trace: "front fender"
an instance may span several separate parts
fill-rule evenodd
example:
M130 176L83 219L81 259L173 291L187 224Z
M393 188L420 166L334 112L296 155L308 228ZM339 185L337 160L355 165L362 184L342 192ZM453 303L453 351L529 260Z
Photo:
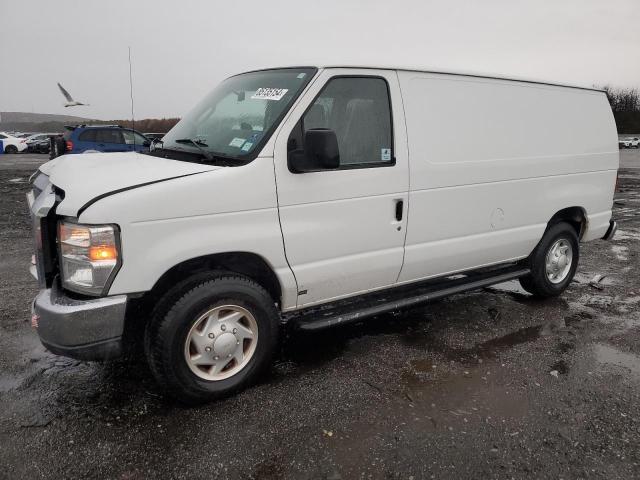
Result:
M285 259L283 241L279 221L272 158L258 158L249 164L241 167L230 167L126 191L101 199L86 210L79 220L83 223L117 223L121 228L122 266L109 291L110 295L149 291L163 274L177 264L197 257L228 252L246 252L258 255L271 266L282 286L282 303L285 310L295 306L297 291L294 277Z

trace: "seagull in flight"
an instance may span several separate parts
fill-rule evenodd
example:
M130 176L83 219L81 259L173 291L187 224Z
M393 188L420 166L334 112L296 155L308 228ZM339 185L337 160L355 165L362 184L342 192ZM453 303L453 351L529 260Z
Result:
M87 106L90 104L85 104L78 101L74 100L66 89L59 83L57 83L58 86L62 94L63 94L67 101L64 105L64 107L83 106Z

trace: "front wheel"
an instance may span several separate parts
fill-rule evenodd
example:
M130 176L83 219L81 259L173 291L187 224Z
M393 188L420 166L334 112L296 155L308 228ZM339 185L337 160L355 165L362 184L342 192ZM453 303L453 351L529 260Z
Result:
M12 145L9 145L5 147L5 153L8 154L17 154L18 152L18 150L16 146Z
M528 259L529 266L531 273L527 276L520 279L520 283L525 290L537 297L546 298L560 295L570 284L575 274L579 258L579 247L578 238L575 230L569 223L561 222L552 226L547 230L537 246Z
M151 369L158 382L175 398L185 403L192 404L216 399L242 389L257 379L260 373L269 366L279 331L279 315L272 298L261 286L246 277L230 274L223 274L210 279L193 283L187 283L176 291L170 292L158 306L145 332L145 352Z

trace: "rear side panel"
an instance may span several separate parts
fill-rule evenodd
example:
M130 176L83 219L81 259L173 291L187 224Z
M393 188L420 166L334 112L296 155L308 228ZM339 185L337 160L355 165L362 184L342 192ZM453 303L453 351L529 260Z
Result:
M407 122L411 177L409 219L404 267L399 281L409 281L525 257L529 254L541 237L548 221L558 210L574 206L583 207L590 221L583 240L602 237L608 228L618 161L617 135L611 110L604 94L596 91L511 81L406 71L399 74Z

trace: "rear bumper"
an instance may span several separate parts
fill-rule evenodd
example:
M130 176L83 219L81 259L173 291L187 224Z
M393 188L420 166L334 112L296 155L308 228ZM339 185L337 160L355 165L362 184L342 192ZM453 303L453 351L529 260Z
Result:
M602 238L605 240L610 240L614 237L618 227L616 221L612 219L610 221L608 230Z
M106 360L122 355L122 338L124 327L127 296L123 295L87 300L79 300L68 297L55 286L50 289L41 290L34 301L32 323L36 328L42 344L54 354L85 360Z

